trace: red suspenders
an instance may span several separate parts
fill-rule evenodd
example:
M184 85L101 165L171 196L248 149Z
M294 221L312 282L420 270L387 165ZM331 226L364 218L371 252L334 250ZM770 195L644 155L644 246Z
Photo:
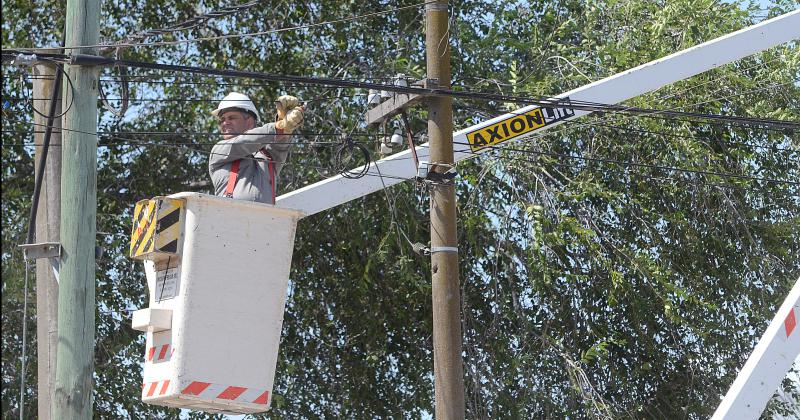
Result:
M234 188L237 181L239 167L241 159L232 162L228 180L224 196L227 197L232 197ZM265 155L267 159L269 173L270 177L272 197L272 203L274 204L276 199L275 184L275 172L273 159L269 152L263 147L260 152Z
M238 175L238 171L241 159L232 162L228 180L226 188L224 195L226 197L232 197L235 185Z

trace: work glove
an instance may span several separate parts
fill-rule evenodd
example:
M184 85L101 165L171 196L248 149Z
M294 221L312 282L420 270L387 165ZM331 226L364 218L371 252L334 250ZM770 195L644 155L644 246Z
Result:
M304 110L300 105L299 107L300 102L298 98L288 95L281 96L275 101L277 113L277 118L276 127L283 130L287 134L291 133L302 123Z
M291 110L297 107L300 103L299 99L296 97L288 95L281 95L275 102L276 108L278 115L278 120L284 119L287 113Z

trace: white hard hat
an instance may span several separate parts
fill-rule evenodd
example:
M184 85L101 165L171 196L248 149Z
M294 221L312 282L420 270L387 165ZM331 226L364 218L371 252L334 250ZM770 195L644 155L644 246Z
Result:
M235 108L254 113L257 119L259 119L259 114L254 104L247 95L236 92L232 92L223 98L216 109L211 112L212 116L217 116L220 111Z

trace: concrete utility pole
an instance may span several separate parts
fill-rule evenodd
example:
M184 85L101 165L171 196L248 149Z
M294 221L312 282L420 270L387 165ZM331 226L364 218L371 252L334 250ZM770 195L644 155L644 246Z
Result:
M36 291L37 334L38 420L49 420L53 418L50 411L53 398L56 368L58 297L58 285L51 260L45 258L36 260ZM36 242L59 243L61 184L61 118L53 118L52 128L37 212L36 235ZM36 173L39 173L40 156L43 152L44 132L49 119L39 114L48 115L50 108L50 98L55 87L55 75L58 70L52 65L36 65L34 69L33 92L33 106L39 113L34 113L36 154ZM61 114L61 94L55 104L55 116Z
M433 322L434 368L435 390L435 415L437 419L463 419L465 415L461 337L460 290L457 245L455 188L453 182L444 184L432 184L430 201ZM438 79L438 87L446 89L450 88L450 55L448 25L448 2L444 0L426 4L426 44L427 78ZM431 171L446 172L454 163L452 121L452 99L448 97L431 97L429 101L428 133L430 140L430 155Z
M58 314L58 343L56 385L53 416L58 419L92 419L93 357L95 322L95 276L97 136L97 131L98 68L67 65L66 71L74 87L72 92L69 83L64 83L63 104L71 107L63 118L63 160L61 190L62 194L60 238L62 246ZM100 0L67 0L65 47L97 44L99 40ZM82 48L72 53L94 54L93 48Z

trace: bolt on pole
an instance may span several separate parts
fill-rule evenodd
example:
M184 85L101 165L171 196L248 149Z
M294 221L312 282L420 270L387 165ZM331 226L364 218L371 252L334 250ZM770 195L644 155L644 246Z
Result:
M457 245L455 188L453 183L432 184L430 200L433 326L435 405L435 415L438 420L463 419L465 415L465 405L463 379L461 321L461 305ZM450 52L448 26L448 3L446 0L426 3L426 42L427 78L438 80L438 88L448 89L450 85ZM452 100L448 97L433 97L428 99L429 108L428 125L432 171L445 172L454 164L452 119Z

